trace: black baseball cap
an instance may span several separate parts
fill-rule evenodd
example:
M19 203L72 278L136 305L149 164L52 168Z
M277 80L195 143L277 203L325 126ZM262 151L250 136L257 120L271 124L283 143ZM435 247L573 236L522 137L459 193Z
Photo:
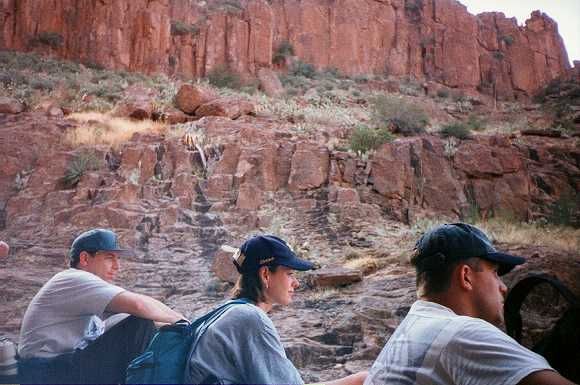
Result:
M239 251L234 257L234 263L239 273L246 273L258 270L261 266L274 265L280 265L288 267L295 270L304 271L309 270L313 268L313 263L298 258L287 243L280 238L273 235L259 235L251 238L244 242Z
M525 259L521 257L499 252L495 249L487 236L479 229L471 225L464 223L454 223L452 224L444 224L432 229L426 233L416 242L413 260L417 272L432 271L450 263L474 257L482 258L499 264L498 274L501 275L508 273L516 266L524 263Z
M69 254L70 261L78 261L81 252L84 251L93 254L99 251L104 251L113 252L117 254L131 256L135 254L132 250L124 249L120 247L117 241L117 236L113 231L105 229L93 229L80 234L73 242Z

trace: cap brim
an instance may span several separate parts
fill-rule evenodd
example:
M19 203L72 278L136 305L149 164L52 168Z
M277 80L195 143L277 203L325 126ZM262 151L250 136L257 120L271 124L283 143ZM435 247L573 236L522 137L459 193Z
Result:
M305 271L313 269L314 265L313 263L297 258L296 258L289 261L280 261L279 264L290 268L296 270L301 271Z
M502 275L506 274L515 268L515 266L525 263L525 258L508 254L497 252L491 253L481 257L490 260L499 264L498 275Z

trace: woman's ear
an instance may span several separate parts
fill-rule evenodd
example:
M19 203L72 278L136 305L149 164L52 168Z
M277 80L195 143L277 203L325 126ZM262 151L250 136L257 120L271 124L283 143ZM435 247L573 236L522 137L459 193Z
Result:
M261 281L264 288L267 289L269 288L270 272L269 268L266 266L261 266L258 271L258 275Z

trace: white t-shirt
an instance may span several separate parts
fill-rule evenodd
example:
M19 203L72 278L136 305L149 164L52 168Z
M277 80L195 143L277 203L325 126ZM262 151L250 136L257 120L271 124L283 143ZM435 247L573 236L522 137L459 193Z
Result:
M40 290L31 301L24 316L20 333L19 349L18 353L21 358L42 357L52 357L86 347L88 343L103 334L105 330L105 324L103 314L110 301L117 295L126 290L107 282L93 274L82 270L72 268L63 271L52 277Z
M544 358L522 346L495 326L481 319L456 315L451 309L435 303L419 300L414 303L406 317L389 340L370 370L364 385L379 384L385 385L420 384L503 385L515 385L531 373L542 370L553 370Z

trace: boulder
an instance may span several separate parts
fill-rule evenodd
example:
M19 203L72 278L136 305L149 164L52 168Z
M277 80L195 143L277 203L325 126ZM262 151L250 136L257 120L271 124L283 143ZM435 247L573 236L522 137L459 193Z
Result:
M0 113L12 114L16 114L21 113L24 109L24 105L15 99L7 97L0 97Z
M175 97L175 101L177 108L187 114L193 114L200 105L207 103L217 97L217 95L210 88L199 85L183 84L180 88Z
M274 71L268 68L260 68L257 72L257 76L260 83L260 88L264 93L270 97L279 97L284 94L284 89L278 77Z
M137 120L142 120L151 119L153 114L154 110L151 99L135 99L133 100L129 100L124 102L118 103L113 112L113 115L117 117L125 117Z
M305 281L311 287L339 287L348 285L362 281L363 277L362 271L356 269L338 268L329 268L314 271L307 273Z
M232 258L232 252L227 252L219 248L215 253L213 257L213 261L211 267L211 271L221 280L226 282L235 283L240 275L237 271L233 263Z
M294 191L307 190L317 188L325 184L328 178L330 163L330 159L327 147L322 147L314 143L303 142L296 145L296 150L292 157L291 168L288 185L289 190Z
M196 116L200 117L209 116L216 116L227 117L231 119L236 119L243 115L251 114L254 110L254 104L246 100L233 97L226 97L224 98L216 99L207 103L200 105L195 111Z

